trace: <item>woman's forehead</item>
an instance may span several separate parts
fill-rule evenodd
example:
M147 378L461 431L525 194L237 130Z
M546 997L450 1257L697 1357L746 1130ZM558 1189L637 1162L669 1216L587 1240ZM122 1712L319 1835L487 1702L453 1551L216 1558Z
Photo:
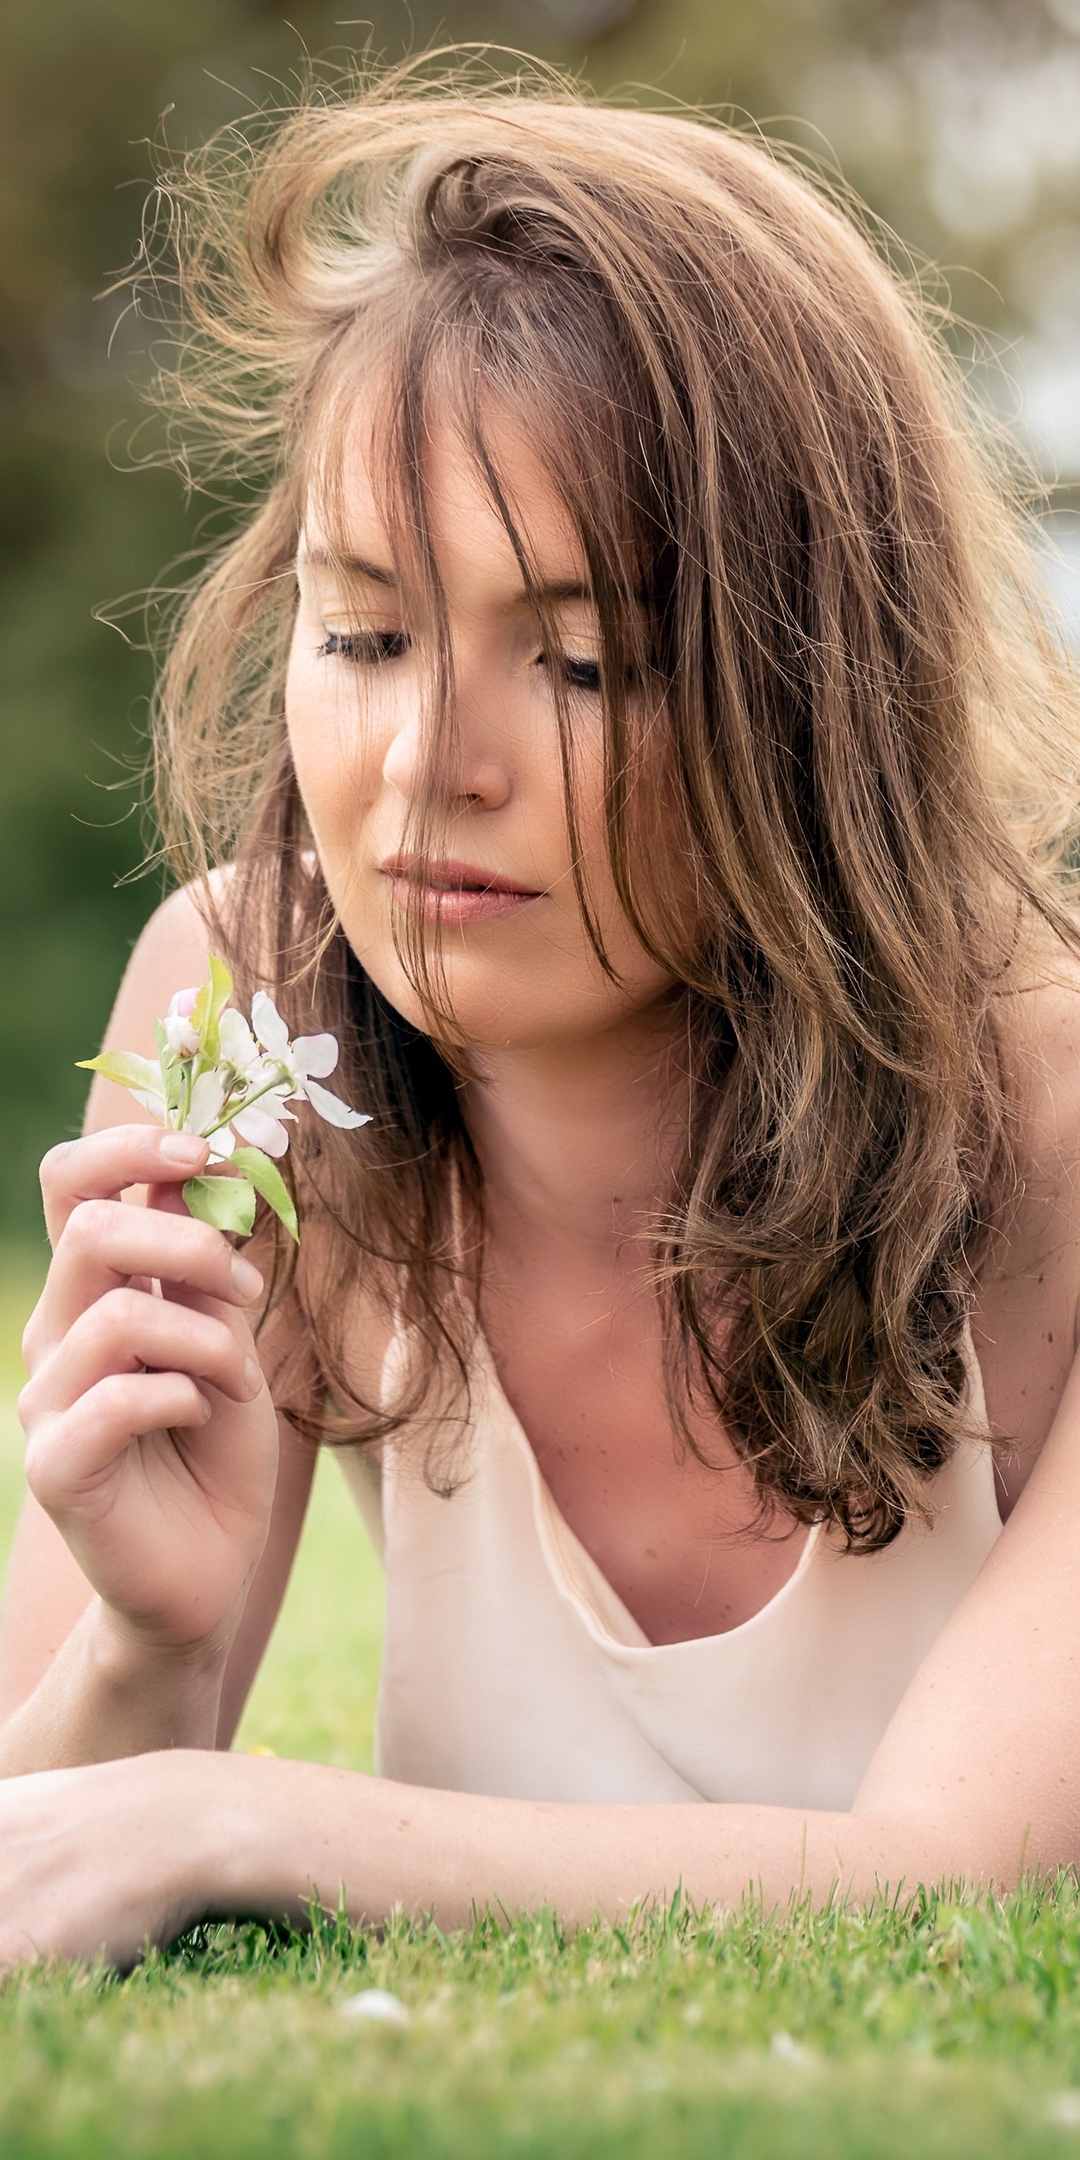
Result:
M536 583L570 598L587 593L588 571L581 537L548 468L515 418L495 411L483 416L483 445L497 479L494 486L459 420L435 408L425 428L422 453L423 505L429 540L441 575L451 571L471 583L494 578L519 590L523 581L517 546L523 546ZM403 519L408 530L407 495L387 461L388 428L374 397L356 400L336 456L318 462L305 489L301 554L379 570L396 583L398 568L392 527Z

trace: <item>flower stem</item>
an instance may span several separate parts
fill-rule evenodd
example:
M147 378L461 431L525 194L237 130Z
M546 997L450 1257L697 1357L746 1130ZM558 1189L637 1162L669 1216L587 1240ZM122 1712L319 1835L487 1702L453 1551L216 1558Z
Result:
M212 1126L204 1130L200 1137L210 1139L217 1132L230 1124L235 1116L251 1107L268 1093L281 1086L282 1081L292 1077L285 1068L279 1065L277 1069L277 1077L267 1083L255 1093L231 1102L231 1106L227 1106L221 1118Z

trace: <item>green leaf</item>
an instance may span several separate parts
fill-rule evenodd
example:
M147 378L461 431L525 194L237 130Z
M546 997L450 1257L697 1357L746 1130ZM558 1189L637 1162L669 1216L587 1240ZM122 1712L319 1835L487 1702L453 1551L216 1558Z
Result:
M250 1147L242 1147L235 1150L231 1161L252 1184L282 1222L292 1237L299 1243L298 1223L294 1203L273 1159L260 1150Z
M76 1061L80 1068L94 1071L111 1081L126 1088L152 1092L160 1096L165 1093L162 1075L158 1066L146 1059L132 1053L119 1052L102 1054L90 1060Z
M170 1049L164 1023L159 1020L155 1022L155 1035L162 1078L161 1087L164 1093L168 1121L174 1128L182 1123L184 1106L183 1101L185 1089L185 1061Z
M183 1198L191 1215L222 1230L244 1236L250 1235L255 1217L255 1190L247 1178L227 1175L197 1176L186 1181L183 1188Z
M207 954L208 977L201 989L191 1016L191 1024L199 1038L200 1046L199 1070L208 1070L217 1065L220 1048L219 1026L221 1013L228 1002L233 987L231 974L223 961L213 954Z
M186 1110L187 1072L185 1061L170 1053L162 1068L165 1076L167 1108L172 1122L181 1123Z

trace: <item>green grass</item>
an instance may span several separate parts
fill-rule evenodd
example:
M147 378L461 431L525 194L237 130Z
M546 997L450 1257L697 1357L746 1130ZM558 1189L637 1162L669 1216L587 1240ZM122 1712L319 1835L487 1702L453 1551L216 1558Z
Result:
M307 1934L242 1925L201 1929L125 1978L58 1969L29 1973L0 1986L0 2155L25 2160L369 2160L668 2160L902 2160L1036 2160L1080 2149L1080 1890L1065 1880L1054 1895L1023 1893L999 1905L934 1896L862 1916L833 1912L765 1920L750 1907L725 1925L686 1910L643 1912L622 1930L597 1925L566 1940L552 1918L483 1917L459 1935L397 1920L380 1936L320 1917ZM237 1743L368 1767L382 1601L376 1566L334 1464L325 1463L281 1622ZM38 1255L0 1264L0 1384L10 1405L18 1364L11 1346ZM0 1429L0 1546L10 1534L19 1493L17 1421L6 1406ZM390 1990L410 2013L403 2030L345 2016L342 2003L370 1986Z

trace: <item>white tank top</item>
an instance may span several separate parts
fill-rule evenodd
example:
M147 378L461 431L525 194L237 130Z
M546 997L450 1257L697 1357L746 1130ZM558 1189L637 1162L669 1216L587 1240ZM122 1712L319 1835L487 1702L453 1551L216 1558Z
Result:
M474 1375L474 1423L463 1483L446 1499L424 1486L411 1448L404 1462L391 1446L380 1469L368 1450L342 1448L341 1461L386 1567L386 1633L376 1732L376 1768L395 1781L499 1796L610 1802L722 1801L848 1809L885 1728L924 1656L971 1584L1001 1531L982 1380L969 1330L966 1335L968 1437L931 1485L935 1523L908 1526L888 1549L872 1555L843 1554L832 1531L813 1526L791 1577L755 1616L724 1634L653 1646L558 1511L483 1344Z

